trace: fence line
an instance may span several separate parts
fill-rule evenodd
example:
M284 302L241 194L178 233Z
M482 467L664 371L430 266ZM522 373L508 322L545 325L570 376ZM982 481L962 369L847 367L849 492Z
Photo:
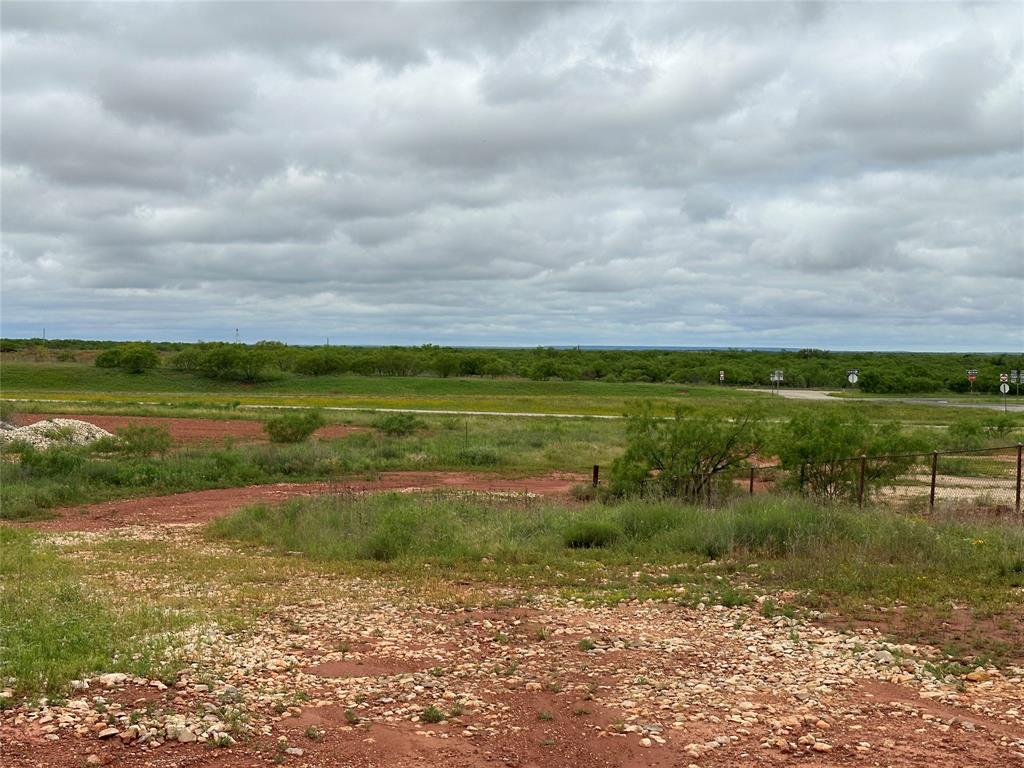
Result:
M808 462L801 464L796 474L779 463L749 467L741 479L747 493L754 496L759 487L786 485L804 494L856 502L861 508L872 495L902 506L921 506L926 497L928 511L933 512L938 505L969 506L1020 515L1022 510L1022 462L1024 458L1024 443L980 449L946 450L917 453L843 457L825 462Z

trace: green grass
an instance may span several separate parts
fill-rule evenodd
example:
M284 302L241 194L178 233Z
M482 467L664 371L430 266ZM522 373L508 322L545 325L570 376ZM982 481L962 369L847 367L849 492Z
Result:
M557 470L586 473L594 463L607 467L620 451L624 440L624 424L620 421L425 416L425 428L411 435L390 437L371 429L341 439L289 445L235 444L217 448L194 443L159 457L99 454L88 448L63 448L40 452L31 451L20 457L7 448L0 455L0 481L3 502L0 519L27 519L43 517L53 508L127 497L275 482L303 482L361 478L386 470L474 470L496 472L511 478ZM346 421L368 425L371 415L358 415Z
M157 635L183 626L184 617L142 604L115 610L106 601L91 594L82 585L80 576L70 562L29 532L0 525L0 679L14 678L14 693L18 697L36 694L57 695L65 692L68 680L96 673L120 671L151 677L167 673L167 640Z
M1021 619L1018 591L1024 584L1024 531L1020 527L919 519L886 511L822 507L797 499L760 497L714 510L672 504L631 501L615 506L542 504L528 509L470 499L385 495L357 500L328 497L296 500L279 507L255 506L209 524L207 535L216 540L238 540L269 547L276 552L301 552L312 561L377 573L413 576L435 568L473 580L520 580L533 588L554 587L592 599L613 601L636 596L739 605L748 602L758 590L797 589L807 607L828 608L849 616L880 607L901 606L933 615L956 603L986 616L1005 614ZM1024 658L1024 639L998 652L1011 658Z
M304 376L281 372L274 380L253 384L209 380L163 367L137 375L77 363L37 363L4 361L2 369L3 397L32 400L63 399L84 401L81 407L151 407L161 405L229 409L256 406L341 407L363 409L410 409L621 416L639 400L651 400L655 413L668 416L680 402L727 417L758 402L774 416L785 417L804 409L843 408L857 411L873 421L898 420L908 424L947 425L965 416L961 409L880 401L857 402L838 398L831 401L794 401L730 387L588 381L538 381L517 379L405 377L375 377L351 375ZM1024 414L1010 415L1024 427Z

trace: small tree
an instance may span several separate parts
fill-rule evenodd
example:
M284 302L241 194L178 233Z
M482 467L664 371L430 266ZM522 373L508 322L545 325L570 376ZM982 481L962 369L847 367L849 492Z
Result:
M305 441L319 428L325 424L323 416L319 411L311 411L299 412L294 411L283 413L267 420L263 425L272 443L297 443Z
M914 464L913 452L925 450L916 440L902 433L900 423L873 424L861 415L836 412L807 411L794 416L781 431L778 453L781 465L790 472L789 484L794 487L803 484L802 490L823 499L850 501L856 499L860 481L860 456L872 457L865 465L865 485L867 490L881 486L908 470Z
M121 350L117 348L112 348L100 352L95 358L94 363L96 367L105 368L116 368L120 366L121 360Z
M625 454L613 463L611 477L612 491L621 494L640 492L646 485L654 485L666 496L708 503L716 500L720 484L728 472L742 467L757 450L760 442L760 417L750 412L731 420L690 412L681 407L677 408L673 418L661 419L654 417L648 402L627 423L627 446Z
M121 348L119 365L124 371L137 374L153 368L159 365L160 359L156 351L146 345L136 344L130 344Z

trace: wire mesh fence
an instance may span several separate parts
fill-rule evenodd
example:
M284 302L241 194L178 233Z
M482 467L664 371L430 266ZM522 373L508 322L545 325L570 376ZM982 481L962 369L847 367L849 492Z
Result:
M750 495L783 491L794 492L823 500L858 504L879 503L910 511L958 511L1020 517L1022 512L1022 444L974 450L934 451L930 453L848 457L826 462L808 463L796 468L784 468L776 464L754 466L727 474L730 494L743 493Z

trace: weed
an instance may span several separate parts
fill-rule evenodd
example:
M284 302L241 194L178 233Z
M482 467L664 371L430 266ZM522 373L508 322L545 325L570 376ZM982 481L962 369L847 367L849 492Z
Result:
M420 713L420 721L433 724L442 722L445 718L445 713L433 705L430 705Z

